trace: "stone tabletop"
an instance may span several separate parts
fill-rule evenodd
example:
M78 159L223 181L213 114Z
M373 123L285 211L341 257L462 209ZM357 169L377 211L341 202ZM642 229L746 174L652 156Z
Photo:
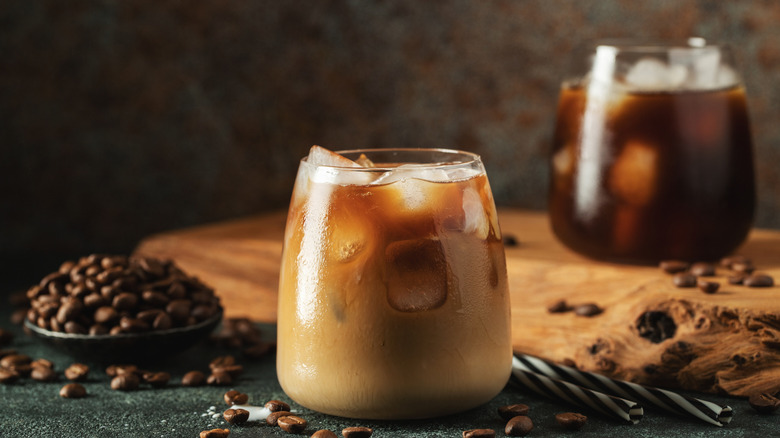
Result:
M25 378L14 384L0 384L0 437L31 438L58 437L197 437L200 431L215 428L230 428L230 437L269 437L290 435L277 427L249 423L241 427L227 425L220 415L227 407L222 400L223 394L232 387L249 395L250 403L261 404L272 399L287 401L310 424L303 435L309 435L318 429L329 429L338 433L348 426L367 426L373 428L375 437L459 437L465 429L491 428L503 437L504 423L497 414L497 408L506 404L523 403L529 405L534 428L528 436L543 437L653 437L658 436L717 437L772 436L777 433L780 420L778 415L757 415L744 400L714 396L697 396L734 407L735 417L730 425L720 428L698 421L646 408L644 420L635 425L621 424L592 412L537 396L511 383L496 397L484 406L456 415L434 419L410 421L369 421L333 417L308 410L293 402L284 394L277 380L273 352L255 361L243 358L231 350L203 343L174 357L164 358L158 362L142 365L145 369L171 372L172 378L167 388L157 389L142 385L138 391L123 392L110 389L104 364L87 362L91 368L89 379L84 383L88 396L82 399L64 399L59 396L59 389L68 382L60 373L76 359L23 333L22 329L8 322L11 311L4 296L0 311L0 327L11 330L15 335L13 343L5 348L13 348L36 359L45 357L53 362L60 375L56 382L44 383ZM180 381L185 372L195 369L206 371L213 357L234 353L246 370L233 385L226 387L181 387ZM554 414L568 411L581 412L589 416L588 424L578 432L565 431L555 422ZM275 336L274 325L259 325L265 337L272 340Z

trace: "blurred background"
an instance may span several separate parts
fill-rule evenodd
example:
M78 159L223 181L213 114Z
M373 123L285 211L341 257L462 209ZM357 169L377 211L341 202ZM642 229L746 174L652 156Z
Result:
M596 38L637 36L678 38L696 35L733 44L746 82L753 125L758 185L757 227L780 228L780 16L780 2L753 0L737 2L679 0L634 2L629 0L421 1L413 0L231 1L5 0L0 7L0 192L0 254L5 271L34 260L44 275L65 259L95 252L129 253L141 238L152 233L286 208L299 158L315 143L331 148L384 147L451 147L475 151L484 157L498 206L545 209L549 154L558 90L572 50L580 42Z

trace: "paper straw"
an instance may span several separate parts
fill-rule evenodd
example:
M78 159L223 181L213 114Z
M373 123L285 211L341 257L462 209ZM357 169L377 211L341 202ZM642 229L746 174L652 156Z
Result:
M643 408L635 402L588 389L571 383L553 379L540 374L523 369L521 362L514 357L512 373L523 385L543 396L560 399L573 404L593 409L605 415L616 418L628 423L635 424L643 417Z
M635 383L609 378L598 374L580 371L574 368L551 363L533 356L521 354L515 354L516 365L522 370L543 375L550 378L573 382L588 388L617 396L639 401L647 405L652 405L674 413L683 414L687 413L696 418L718 426L722 426L729 423L733 416L732 408L728 406L721 406L711 402L678 394L674 392L658 388L643 386Z

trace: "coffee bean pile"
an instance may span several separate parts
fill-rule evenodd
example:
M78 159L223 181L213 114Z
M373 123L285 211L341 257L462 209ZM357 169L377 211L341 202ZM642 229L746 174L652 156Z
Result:
M672 275L672 283L679 288L690 288L697 287L703 292L709 294L717 293L721 286L719 282L707 279L706 277L717 277L719 268L714 263L700 262L690 263L678 260L666 260L659 263L659 268L665 272ZM726 275L728 283L732 285L741 285L749 287L770 287L774 286L774 280L771 276L757 272L752 260L744 256L737 255L724 258L719 262L720 268L727 271Z
M601 307L594 303L584 303L572 306L567 303L567 301L562 299L557 301L549 306L547 310L550 313L564 313L573 311L576 316L591 317L599 315L604 311Z
M32 323L43 329L59 332L94 335L139 333L192 325L210 318L220 311L220 302L213 290L195 277L186 274L172 262L151 258L93 254L76 261L66 261L61 266L27 291L26 297L31 305L25 317Z

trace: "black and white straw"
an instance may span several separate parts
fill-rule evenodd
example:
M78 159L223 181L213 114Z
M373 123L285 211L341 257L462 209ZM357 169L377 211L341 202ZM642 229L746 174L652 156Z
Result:
M521 384L543 396L560 399L573 404L593 409L605 415L613 417L628 423L635 424L643 417L643 408L636 402L613 396L589 389L567 382L550 378L535 372L529 371L523 367L521 363L516 356L513 360L513 374Z
M630 382L613 379L594 373L584 372L571 367L555 364L530 355L516 354L512 367L527 372L545 376L551 379L572 382L590 389L632 400L636 400L646 405L652 405L677 414L688 414L696 418L718 426L723 426L731 421L733 414L732 408L728 406L721 406L712 402L682 395L671 391L653 387L649 387Z

